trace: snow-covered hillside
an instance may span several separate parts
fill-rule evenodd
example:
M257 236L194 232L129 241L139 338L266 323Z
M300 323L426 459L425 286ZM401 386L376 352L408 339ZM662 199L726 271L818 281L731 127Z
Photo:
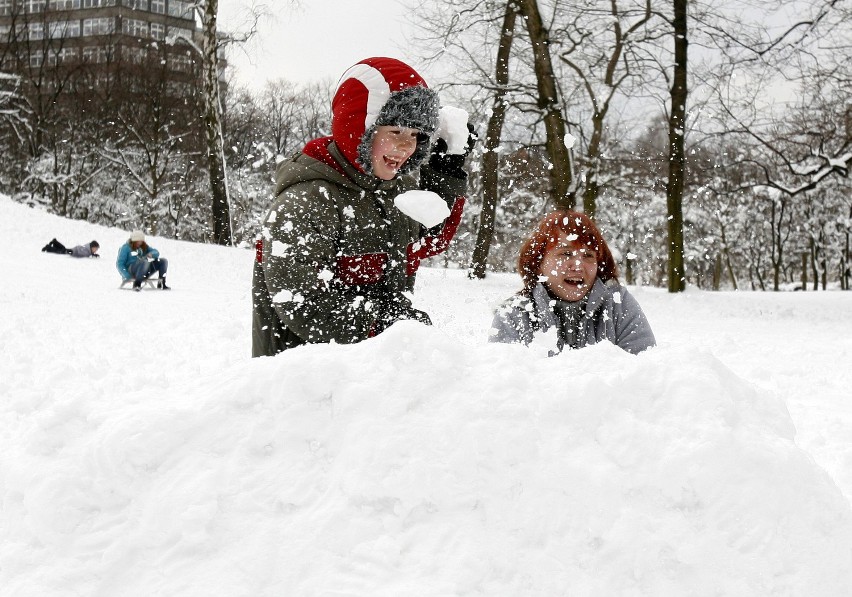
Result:
M852 594L852 370L852 293L669 293L656 289L631 289L647 313L660 346L635 357L607 344L548 358L531 349L486 343L492 307L518 288L515 276L497 275L472 283L459 271L421 269L414 304L432 314L433 328L403 322L371 341L351 346L309 346L266 359L249 359L251 251L149 238L169 261L171 292L120 290L113 258L128 233L52 216L0 199L0 596L468 596L782 595L839 597ZM81 260L39 252L53 236L69 246L99 240L102 259Z

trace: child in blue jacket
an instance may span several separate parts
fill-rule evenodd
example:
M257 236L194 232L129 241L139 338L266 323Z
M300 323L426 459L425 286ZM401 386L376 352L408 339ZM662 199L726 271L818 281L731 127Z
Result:
M133 279L133 290L137 291L141 290L142 281L152 275L155 271L159 273L157 287L164 290L171 289L166 284L166 274L168 263L166 259L161 258L158 250L147 245L143 231L136 230L132 232L127 242L120 247L116 262L116 267L124 280Z

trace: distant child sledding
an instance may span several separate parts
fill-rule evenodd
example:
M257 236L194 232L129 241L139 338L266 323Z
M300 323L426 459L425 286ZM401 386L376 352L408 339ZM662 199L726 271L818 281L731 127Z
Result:
M521 249L517 266L525 287L516 296L507 300L498 308L493 321L490 341L495 342L531 344L550 348L549 354L554 355L565 349L583 347L607 340L626 351L635 354L655 345L655 338L647 319L637 301L617 280L617 268L609 247L594 222L586 214L565 210L549 213L538 225Z
M70 249L67 248L54 237L49 243L42 248L42 252L46 252L60 254L66 254L78 258L85 258L89 257L98 258L101 256L97 254L100 244L95 240L85 245L78 245Z
M168 261L160 256L159 251L146 243L144 232L137 230L132 232L127 242L120 247L116 262L116 266L124 281L133 281L132 287L134 291L140 291L144 280L148 279L155 272L160 272L157 281L157 288L164 290L171 290L166 284L166 274L168 266Z

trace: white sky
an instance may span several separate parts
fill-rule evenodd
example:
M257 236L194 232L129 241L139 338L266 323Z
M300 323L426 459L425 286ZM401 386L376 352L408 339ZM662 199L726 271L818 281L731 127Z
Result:
M293 82L303 83L328 78L336 81L348 67L364 58L372 56L392 56L406 61L410 60L402 49L405 45L404 29L410 27L403 18L405 8L395 0L301 0L298 6L290 0L276 0L268 10L272 15L260 23L258 37L243 50L236 48L229 53L229 61L234 67L236 82L255 88L261 87L268 79L283 78ZM224 31L237 31L245 28L249 0L223 0L220 4L220 29Z

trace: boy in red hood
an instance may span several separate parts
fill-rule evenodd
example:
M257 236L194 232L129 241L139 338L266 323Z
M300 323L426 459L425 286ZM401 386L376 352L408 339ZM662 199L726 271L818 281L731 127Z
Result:
M467 177L462 166L476 139L472 129L461 153L448 153L446 140L438 139L433 146L432 137L439 128L441 113L438 96L412 67L392 58L368 58L349 68L340 79L332 102L332 135L309 142L301 153L280 164L276 173L276 196L262 226L253 273L253 356L269 356L301 344L323 342L354 343L376 335L401 318L430 323L428 314L414 309L404 293L412 291L420 260L446 250L461 220ZM400 211L394 200L405 192L419 189L432 192L448 215L442 223L426 225ZM410 174L419 168L419 181Z

